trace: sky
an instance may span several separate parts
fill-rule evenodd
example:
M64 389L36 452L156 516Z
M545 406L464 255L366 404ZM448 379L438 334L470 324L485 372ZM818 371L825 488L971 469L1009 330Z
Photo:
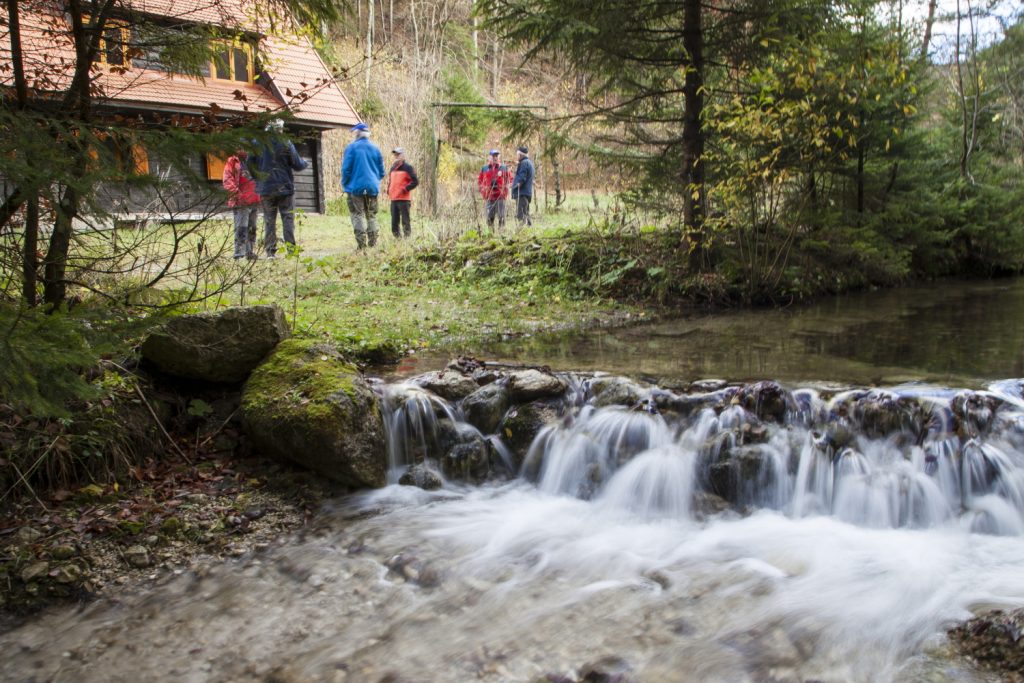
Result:
M981 19L978 26L979 40L983 46L998 40L1002 35L999 17L1007 21L1024 13L1024 0L960 0L961 12L966 13L969 5L975 9L991 5L993 16ZM933 30L932 46L930 50L934 58L941 58L941 55L953 53L956 34L956 24L954 19L942 20L942 16L955 14L957 7L957 0L939 0L936 16L937 20ZM905 10L911 17L923 21L927 14L928 0L908 0ZM965 21L961 31L966 33L969 29Z

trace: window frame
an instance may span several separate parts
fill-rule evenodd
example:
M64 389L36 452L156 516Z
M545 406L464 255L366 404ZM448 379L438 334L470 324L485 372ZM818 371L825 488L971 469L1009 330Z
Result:
M251 84L255 82L255 52L253 46L249 42L239 39L214 40L211 46L213 50L209 64L209 78L222 82L241 83ZM234 50L239 49L245 53L247 70L246 77L243 81L236 78L235 63L235 57ZM217 67L220 60L218 52L226 49L228 77L224 78L217 75Z
M99 35L96 62L116 67L131 67L132 61L129 53L131 34L131 30L128 22L118 19L108 19ZM108 61L107 33L117 30L120 35L121 63Z

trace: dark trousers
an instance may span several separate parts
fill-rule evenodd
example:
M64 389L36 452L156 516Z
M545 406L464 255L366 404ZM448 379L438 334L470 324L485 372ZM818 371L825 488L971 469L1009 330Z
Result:
M517 197L516 212L516 218L519 223L525 223L528 225L532 225L529 213L529 209L531 201L531 196L525 195L520 195Z
M404 228L404 237L411 237L411 217L410 212L411 200L392 200L390 205L391 217L391 228L393 235L397 238L402 236L400 233L400 223Z

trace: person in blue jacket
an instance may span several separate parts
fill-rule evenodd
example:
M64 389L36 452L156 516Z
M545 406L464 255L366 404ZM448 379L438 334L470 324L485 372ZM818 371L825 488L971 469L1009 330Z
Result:
M264 217L264 248L269 259L276 258L277 246L276 221L279 212L282 220L283 239L287 243L295 246L294 215L294 172L305 170L309 165L298 153L293 143L283 136L284 123L280 118L267 123L266 130L274 136L268 143L253 143L257 153L249 156L249 169L256 181L256 193L260 196Z
M385 174L382 155L378 147L369 140L370 132L368 125L360 121L352 128L355 138L344 150L342 162L341 183L346 196L358 250L375 246L378 234L377 214L378 210L378 195L381 181Z
M516 172L513 180L511 194L516 203L516 220L520 224L532 225L529 210L532 197L535 172L534 164L528 155L528 147L520 146L517 150L518 163Z

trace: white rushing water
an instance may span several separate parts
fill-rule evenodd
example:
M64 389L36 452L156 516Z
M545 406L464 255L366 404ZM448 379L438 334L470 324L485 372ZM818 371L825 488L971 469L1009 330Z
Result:
M1024 409L1016 382L971 396L936 390L850 393L825 401L809 389L791 396L783 424L765 424L736 402L724 410L698 409L683 418L583 403L539 434L526 458L530 477L475 487L453 484L434 492L396 485L336 502L314 529L267 553L198 576L171 580L143 596L47 616L0 637L2 680L135 681L536 681L549 674L577 681L588 667L629 673L618 680L744 683L995 681L949 653L943 631L985 607L1024 607ZM459 422L458 409L411 387L399 410L390 412L392 482L419 456L428 458L447 422ZM873 406L897 402L921 417L922 429L884 433ZM716 487L736 500L729 510L709 503L708 489Z

